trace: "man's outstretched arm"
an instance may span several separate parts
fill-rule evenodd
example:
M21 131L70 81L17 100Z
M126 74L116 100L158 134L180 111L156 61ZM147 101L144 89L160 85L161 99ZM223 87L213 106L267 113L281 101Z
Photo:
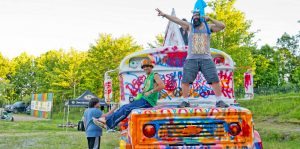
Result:
M173 22L179 25L184 29L186 30L190 30L190 25L189 23L178 18L174 16L169 15L164 13L159 9L157 7L156 11L158 12L158 16L160 16L164 17Z

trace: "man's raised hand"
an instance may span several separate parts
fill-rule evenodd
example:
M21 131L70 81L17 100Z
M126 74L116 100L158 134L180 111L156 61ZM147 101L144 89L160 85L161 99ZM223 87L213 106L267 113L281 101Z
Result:
M164 18L165 14L166 13L163 13L160 9L156 8L155 10L158 12L158 16L163 16Z
M204 16L205 21L210 21L212 19L210 17L206 16Z

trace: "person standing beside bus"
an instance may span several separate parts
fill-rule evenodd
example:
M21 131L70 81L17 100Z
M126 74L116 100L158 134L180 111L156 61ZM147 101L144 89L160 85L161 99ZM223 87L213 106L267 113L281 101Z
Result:
M110 114L114 112L117 109L118 105L115 105L108 113L104 114L102 112L99 108L100 106L100 102L98 98L92 98L89 103L88 109L85 110L83 119L85 131L88 143L88 148L91 149L99 149L100 147L102 133L102 129L93 123L93 118L96 118L105 117Z

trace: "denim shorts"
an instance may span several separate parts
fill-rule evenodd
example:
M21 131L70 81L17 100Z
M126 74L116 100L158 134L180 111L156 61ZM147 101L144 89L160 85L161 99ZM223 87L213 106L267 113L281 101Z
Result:
M220 81L219 80L216 67L212 59L186 59L183 69L183 77L182 82L185 83L192 84L196 78L199 71L203 74L208 84L216 83Z

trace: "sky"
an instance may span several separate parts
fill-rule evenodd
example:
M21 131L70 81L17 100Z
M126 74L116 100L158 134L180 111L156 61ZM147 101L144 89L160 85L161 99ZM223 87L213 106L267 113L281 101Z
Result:
M147 43L154 41L156 35L165 31L167 24L167 20L157 16L155 8L159 8L166 13L171 13L172 8L175 8L177 16L181 18L190 18L192 10L196 0L105 0L0 0L0 52L6 57L10 59L17 56L23 52L37 56L49 50L56 49L62 49L67 50L71 48L84 51L88 50L89 46L94 43L101 33L108 33L116 37L129 34L134 37L136 42L140 45L147 47ZM261 30L255 35L259 45L267 44L275 45L277 39L285 32L295 36L300 30L300 23L297 22L300 20L300 0L237 0L235 7L246 14L246 20L252 20L251 31Z

